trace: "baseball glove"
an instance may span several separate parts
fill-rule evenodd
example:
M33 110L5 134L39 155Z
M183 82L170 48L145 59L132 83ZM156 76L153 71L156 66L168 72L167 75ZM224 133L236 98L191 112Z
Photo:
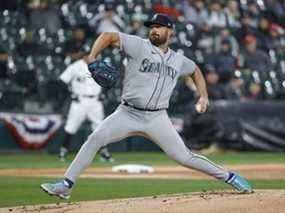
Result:
M93 79L101 86L105 88L109 89L114 86L118 78L119 74L118 70L117 70L112 66L108 64L108 63L104 61L97 60L87 65Z

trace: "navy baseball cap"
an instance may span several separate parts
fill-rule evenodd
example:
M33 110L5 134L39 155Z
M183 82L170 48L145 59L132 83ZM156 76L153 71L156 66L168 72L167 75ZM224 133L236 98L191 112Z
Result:
M144 21L144 26L149 27L152 25L157 25L164 26L169 28L173 28L173 21L170 17L165 14L159 13L156 14L149 20L145 22Z

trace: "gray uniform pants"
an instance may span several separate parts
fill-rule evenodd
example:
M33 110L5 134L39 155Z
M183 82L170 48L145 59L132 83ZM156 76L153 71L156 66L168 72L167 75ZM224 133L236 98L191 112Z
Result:
M146 111L141 111L122 105L120 105L115 112L105 119L88 138L69 167L64 176L74 182L84 170L84 169L90 165L95 155L100 148L101 147L114 142L118 141L131 135L143 135L155 142L169 157L186 167L195 169L203 172L222 180L226 180L229 175L227 171L213 163L204 157L193 153L187 148L179 135L173 126L165 110L152 112Z

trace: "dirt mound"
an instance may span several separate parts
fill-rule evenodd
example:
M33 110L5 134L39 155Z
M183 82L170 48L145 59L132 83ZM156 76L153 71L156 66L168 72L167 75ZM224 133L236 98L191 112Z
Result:
M233 192L221 192L223 191L211 192L195 193L178 195L137 198L87 202L67 203L37 206L21 207L7 209L0 209L0 213L5 212L13 212L30 213L34 212L49 213L61 213L65 212L80 213L134 213L146 213L144 212L153 213L215 213L283 213L285 208L285 190L259 190L252 194L240 194Z

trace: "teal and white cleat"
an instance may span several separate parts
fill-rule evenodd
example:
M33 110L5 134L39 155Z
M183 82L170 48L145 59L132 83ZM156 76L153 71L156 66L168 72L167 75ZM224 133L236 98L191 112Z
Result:
M226 182L232 186L238 191L242 193L246 193L247 194L252 193L254 192L249 182L243 177L236 173L230 172L230 176L229 178Z
M69 188L67 183L66 184L64 180L54 183L45 183L40 186L42 190L50 195L54 195L59 197L63 199L69 199L70 197L71 189Z

